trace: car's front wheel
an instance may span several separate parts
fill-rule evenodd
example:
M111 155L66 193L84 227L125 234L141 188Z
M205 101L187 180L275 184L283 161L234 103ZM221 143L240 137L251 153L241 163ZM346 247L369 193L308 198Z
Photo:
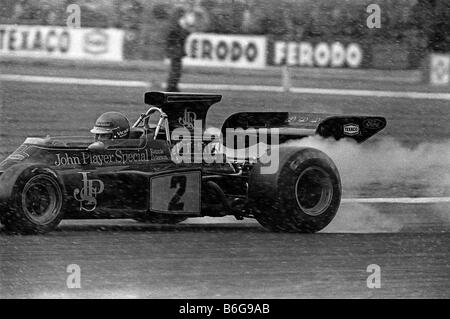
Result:
M19 176L13 188L13 192L8 206L8 210L2 221L7 230L24 234L31 233L44 233L53 230L60 222L62 218L63 194L63 188L55 173L49 169L40 167L36 167L27 169Z

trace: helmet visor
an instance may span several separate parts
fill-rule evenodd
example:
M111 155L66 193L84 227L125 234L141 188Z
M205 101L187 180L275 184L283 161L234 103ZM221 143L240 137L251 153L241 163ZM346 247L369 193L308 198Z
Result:
M93 134L110 134L112 133L112 129L108 128L105 128L94 126L94 128L89 131Z

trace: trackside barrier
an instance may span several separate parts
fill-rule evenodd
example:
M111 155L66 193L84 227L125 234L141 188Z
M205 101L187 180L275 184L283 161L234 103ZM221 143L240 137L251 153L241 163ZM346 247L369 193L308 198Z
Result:
M426 80L432 85L450 85L450 54L433 54L435 53L429 55L429 66L427 70L429 74L426 76Z
M389 69L389 65L399 62L392 57L391 50L384 50L382 45L374 45L350 39L338 38L326 42L319 39L294 41L280 41L269 36L238 35L201 33L192 33L187 39L185 47L187 55L184 60L184 65L189 66L246 69L265 69L270 66L279 67L281 75L280 83L284 91L289 91L292 86L292 76L294 69L306 67L311 68L329 68L336 69L351 68L355 69L373 68L375 59L381 63L379 67L383 69ZM124 30L86 28L76 29L56 26L16 25L0 25L0 57L58 59L81 61L89 60L98 61L123 61L126 44ZM423 77L424 82L434 85L450 85L450 54L430 54ZM384 64L380 61L392 59L390 64ZM403 52L408 52L408 47L402 46ZM408 68L408 64L403 67Z
M48 58L53 59L86 60L111 61L123 61L123 51L124 31L119 29L73 28L54 26L22 25L0 25L0 57Z
M233 68L245 68L262 69L267 66L267 38L263 36L227 35L220 34L201 33L192 33L185 42L185 48L187 55L182 62L188 66L230 67Z

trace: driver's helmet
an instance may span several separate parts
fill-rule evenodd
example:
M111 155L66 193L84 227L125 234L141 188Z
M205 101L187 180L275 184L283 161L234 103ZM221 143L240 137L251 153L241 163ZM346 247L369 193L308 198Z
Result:
M97 119L93 128L90 132L96 135L96 139L100 138L103 139L127 139L130 134L130 125L128 119L122 114L118 112L105 112Z

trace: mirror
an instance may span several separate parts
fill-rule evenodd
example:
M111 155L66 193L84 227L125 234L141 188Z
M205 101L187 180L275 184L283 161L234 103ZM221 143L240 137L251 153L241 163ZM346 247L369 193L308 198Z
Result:
M104 143L100 141L96 141L88 146L88 150L94 152L101 152L105 150L106 148Z

